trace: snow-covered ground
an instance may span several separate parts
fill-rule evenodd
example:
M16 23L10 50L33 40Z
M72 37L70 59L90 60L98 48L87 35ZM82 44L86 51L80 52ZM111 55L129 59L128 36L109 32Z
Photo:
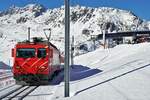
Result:
M53 99L57 99L62 100L62 99L69 100L150 100L150 82L149 78L150 72L150 52L149 54L150 48L150 43L142 43L144 44L128 45L120 45L114 48L110 49L103 50L101 49L95 51L75 58L75 64L78 65L91 68L80 72L75 72L71 73L71 78L73 78L72 76L78 77L77 80L71 82L70 85L70 93L71 97L67 98L63 98L64 94L64 85L63 81L59 86L53 97ZM89 76L90 70L93 71L94 69L97 70L97 71ZM88 76L83 78L80 78L82 74L86 74ZM74 69L76 69L75 66Z
M78 100L150 100L150 82L149 78L150 72L150 52L149 54L150 48L150 43L143 43L139 44L129 45L127 44L123 45L119 45L113 48L109 49L98 49L95 51L76 57L75 58L75 65L73 65L70 69L70 80L71 78L70 87L70 97L64 98L64 85L63 78L64 74L63 71L56 77L54 79L51 83L50 85L42 86L41 86L27 96L24 100Z

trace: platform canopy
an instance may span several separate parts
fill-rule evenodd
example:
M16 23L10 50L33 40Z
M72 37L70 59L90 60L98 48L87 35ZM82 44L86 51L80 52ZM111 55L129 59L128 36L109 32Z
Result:
M140 36L145 36L149 37L150 35L150 31L127 31L129 32L124 32L110 33L106 33L105 36L106 39L111 38L125 37L133 37L131 36L135 37ZM103 38L103 34L99 34L97 37L98 39L102 39Z

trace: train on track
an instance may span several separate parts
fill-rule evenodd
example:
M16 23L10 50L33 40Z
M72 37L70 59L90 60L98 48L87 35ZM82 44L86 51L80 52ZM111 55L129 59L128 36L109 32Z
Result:
M16 80L16 84L23 84L21 85L27 84L31 84L31 85L36 83L41 84L47 84L53 77L53 76L58 74L63 68L63 66L61 65L64 61L64 59L60 53L60 52L56 47L56 46L49 42L38 38L33 38L33 42L26 41L26 42L18 42L12 50L12 56L14 60L12 69L14 78Z

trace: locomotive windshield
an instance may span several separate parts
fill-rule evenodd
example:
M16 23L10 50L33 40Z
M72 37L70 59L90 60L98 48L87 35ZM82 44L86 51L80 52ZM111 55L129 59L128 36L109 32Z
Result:
M31 48L19 48L21 49L17 49L16 57L23 58L28 58L35 57L35 49Z
M45 58L46 56L46 49L45 48L42 48L38 49L37 57L40 58Z

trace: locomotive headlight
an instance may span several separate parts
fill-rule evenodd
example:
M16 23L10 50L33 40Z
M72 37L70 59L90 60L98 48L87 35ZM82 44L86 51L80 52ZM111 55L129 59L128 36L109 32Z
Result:
M20 67L21 66L16 66L16 69L19 69Z
M41 66L39 69L40 72L43 72L46 68L46 66Z
M40 69L45 69L47 67L45 66L41 66Z

